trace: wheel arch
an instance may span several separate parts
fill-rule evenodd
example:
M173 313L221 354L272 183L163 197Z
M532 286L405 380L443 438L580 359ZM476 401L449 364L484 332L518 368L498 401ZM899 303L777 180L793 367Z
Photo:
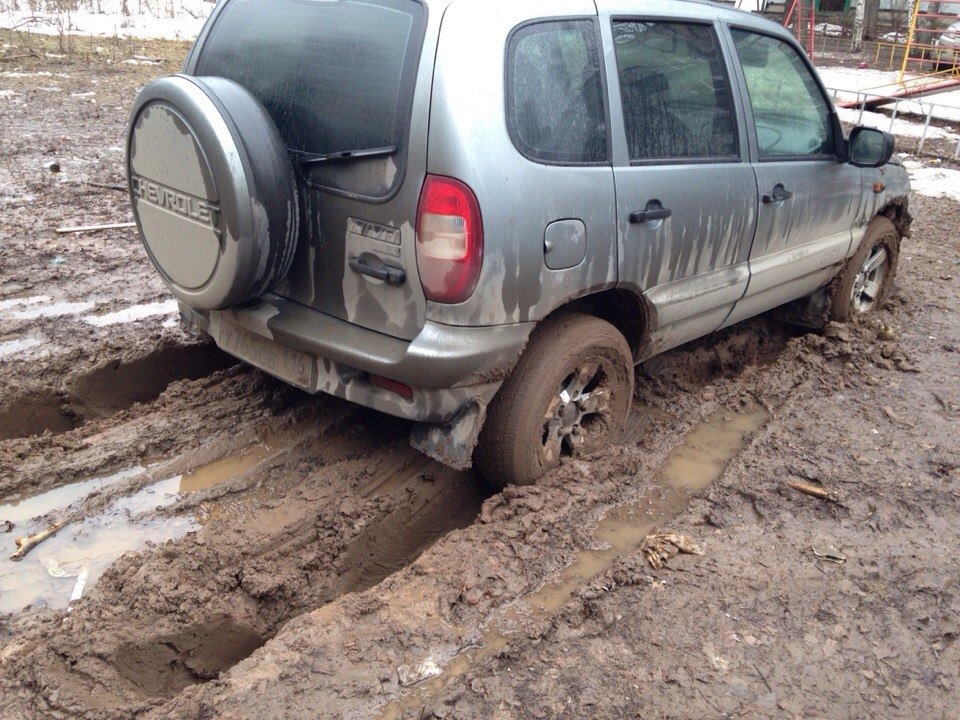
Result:
M541 323L559 314L569 312L579 312L591 315L609 322L626 338L635 362L643 358L649 344L651 332L656 323L656 310L644 296L631 290L622 288L608 288L570 300L553 310Z
M874 217L886 217L893 223L901 237L910 237L912 217L909 211L909 202L906 196L888 201L884 206Z

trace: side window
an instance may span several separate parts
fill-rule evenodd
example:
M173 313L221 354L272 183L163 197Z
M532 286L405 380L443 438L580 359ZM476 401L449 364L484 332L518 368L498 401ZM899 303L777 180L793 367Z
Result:
M807 66L793 47L782 40L738 29L732 29L732 34L744 73L752 107L758 140L760 158L773 158L815 156L835 153L830 107L827 101Z
M589 20L543 22L521 27L511 37L507 51L506 111L511 138L520 152L534 160L550 163L593 164L607 162L605 110L595 23Z
M613 33L629 153L632 161L676 159L686 158L694 160L725 159L734 160L738 155L736 124L731 91L717 38L711 26L687 23L614 20Z

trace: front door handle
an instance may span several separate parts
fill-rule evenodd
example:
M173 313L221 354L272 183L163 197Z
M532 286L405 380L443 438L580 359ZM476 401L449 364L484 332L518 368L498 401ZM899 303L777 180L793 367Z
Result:
M664 208L659 200L651 200L647 202L644 210L640 211L630 212L629 219L631 223L641 223L650 221L663 220L667 219L672 215L672 211L668 208Z
M782 184L777 184L773 189L771 193L762 195L762 203L767 204L777 202L781 202L791 198L794 194L790 191L786 190Z

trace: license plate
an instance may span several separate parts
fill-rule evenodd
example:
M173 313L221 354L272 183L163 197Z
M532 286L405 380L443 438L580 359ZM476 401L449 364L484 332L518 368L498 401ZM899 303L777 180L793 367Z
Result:
M227 352L284 381L309 391L313 391L315 387L315 364L311 355L289 348L230 323L221 321L217 341L219 346Z

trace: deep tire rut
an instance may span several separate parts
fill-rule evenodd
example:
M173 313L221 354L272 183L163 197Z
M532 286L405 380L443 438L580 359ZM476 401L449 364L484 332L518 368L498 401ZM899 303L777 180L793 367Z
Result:
M77 371L57 386L25 389L14 393L0 402L0 440L28 437L45 433L57 434L73 430L94 419L102 419L134 405L154 400L173 382L180 380L196 380L238 362L211 344L166 344L143 355L126 358L115 358L101 363L90 369Z

